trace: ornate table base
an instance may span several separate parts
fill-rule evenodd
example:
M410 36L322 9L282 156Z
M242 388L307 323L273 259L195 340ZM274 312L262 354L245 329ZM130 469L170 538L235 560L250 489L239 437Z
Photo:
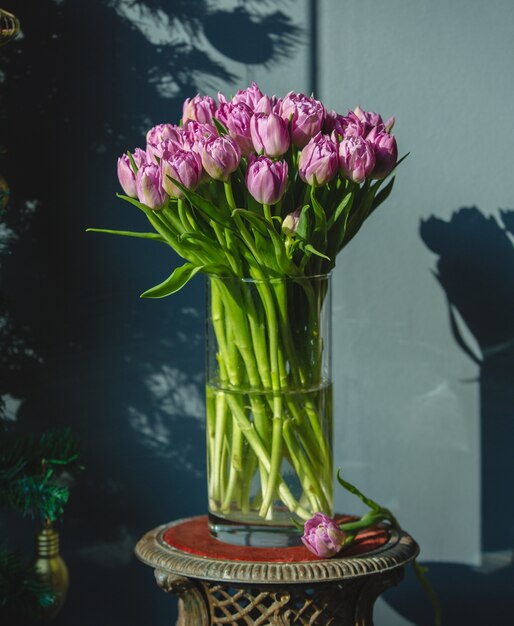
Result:
M402 579L404 565L414 559L420 549L407 533L389 532L379 529L364 534L347 552L348 556L323 560L316 559L303 547L272 549L247 548L220 543L208 536L206 517L184 519L150 531L136 545L136 554L143 562L154 567L157 583L165 591L177 594L179 598L179 617L176 626L216 626L220 625L243 626L372 626L373 603L382 592Z

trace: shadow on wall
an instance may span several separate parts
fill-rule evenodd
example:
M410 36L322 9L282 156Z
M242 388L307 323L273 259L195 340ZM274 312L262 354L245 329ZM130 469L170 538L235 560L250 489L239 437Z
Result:
M447 296L450 326L456 343L480 368L481 464L481 489L482 565L478 567L448 563L429 563L429 575L441 598L444 624L450 626L505 623L514 612L514 510L512 502L514 478L514 321L514 210L500 210L501 223L491 216L486 217L476 208L463 208L454 213L449 223L433 216L422 223L420 229L421 238L428 248L439 256L435 275ZM409 571L406 582L386 595L386 600L405 616L419 626L428 626L433 623L426 601ZM464 322L479 348L469 345L461 329ZM448 489L459 489L458 485L448 484Z
M228 69L230 60L271 65L300 44L301 34L287 14L269 2L250 2L232 11L220 10L214 0L98 0L92 3L69 0L17 0L15 10L22 26L22 36L0 51L0 172L9 182L12 193L7 217L0 224L0 245L9 243L9 255L2 255L0 318L0 395L7 396L9 413L19 431L37 431L68 424L80 439L86 471L73 489L61 532L63 550L73 578L68 599L55 623L87 625L100 608L103 624L170 623L170 600L155 590L151 572L133 560L133 544L149 525L204 511L203 344L203 292L201 279L167 302L140 302L138 293L163 279L178 262L171 251L151 244L84 234L86 226L141 229L140 217L117 201L116 159L123 151L141 143L150 125L180 119L182 100L208 88L216 91L220 82L235 83L239 78ZM32 546L32 539L21 531L19 539L9 532L14 544ZM127 589L139 589L138 594L127 595Z

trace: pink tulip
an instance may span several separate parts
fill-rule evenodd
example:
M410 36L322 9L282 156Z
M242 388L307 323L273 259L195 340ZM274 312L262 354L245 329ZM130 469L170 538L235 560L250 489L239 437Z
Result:
M265 156L256 157L250 154L246 178L246 183L248 190L257 202L270 205L279 201L282 197L286 189L288 168L286 161L273 161Z
M328 136L318 133L301 151L298 163L298 169L300 178L305 182L311 185L323 185L329 182L337 173L339 166L338 151L337 146Z
M360 108L360 106L357 106L354 111L354 113L358 118L362 122L371 128L384 124L383 120L380 114L373 112L367 112Z
M374 128L380 130L384 130L389 133L394 125L395 121L395 117L393 116L389 118L385 123L380 114L372 112L367 112L363 110L358 106L357 106L354 113L358 118L366 127L366 135Z
M326 115L323 130L324 134L330 135L334 130L341 128L345 118L340 114L333 110L326 112Z
M213 116L216 110L216 102L209 96L200 96L198 93L193 99L186 99L183 105L183 115L182 119L184 124L187 120L191 120L206 124L212 124Z
M331 119L329 125L333 123L333 130L331 136L334 141L338 141L343 138L352 137L366 137L367 132L365 124L351 111L347 116L337 115Z
M263 96L263 93L255 82L252 82L251 86L244 90L238 90L236 94L232 99L232 103L241 103L246 104L253 112L257 105Z
M186 149L186 140L184 136L179 143L172 139L165 139L157 144L148 144L146 153L148 162L158 164L164 152L171 153L181 150Z
M150 129L147 133L147 155L148 161L157 163L161 157L164 150L172 150L174 145L176 149L182 149L185 139L183 129L179 126L168 124L160 124Z
M216 115L217 119L227 128L229 134L240 147L242 155L246 157L254 151L250 130L250 121L252 117L252 111L249 106L241 102L234 103L221 103Z
M344 139L339 145L339 166L341 174L346 178L357 183L363 182L371 173L375 165L375 154L372 146L368 141L361 137L349 137Z
M321 512L319 512L304 523L304 533L301 539L305 546L314 554L318 557L324 559L334 556L342 549L347 535L342 531L334 520Z
M140 167L136 176L136 184L137 196L140 202L154 210L160 209L166 202L168 198L162 186L162 177L160 169L156 164L144 164Z
M303 94L297 94L290 92L281 103L280 108L280 116L287 121L291 120L291 126L292 140L295 146L302 149L317 133L321 131L325 118L326 111L322 103L313 98L309 98Z
M277 114L255 113L251 119L250 126L251 136L256 153L264 152L265 156L276 157L283 155L289 149L290 141L287 122Z
M136 174L133 169L129 156L127 154L123 154L118 160L117 167L118 178L121 186L126 195L132 197L137 197L136 180ZM146 153L137 147L132 156L137 169L147 162Z
M137 192L136 188L135 175L129 158L127 154L124 154L118 158L117 167L118 180L125 194L131 197L137 197Z
M160 163L162 182L162 186L169 196L173 198L182 198L184 194L170 179L170 177L179 182L188 189L193 190L197 187L201 180L203 174L201 159L197 153L193 151L186 151L182 150L171 154L164 153Z
M239 165L241 157L241 151L237 143L231 137L223 136L208 140L204 145L201 156L203 166L205 170L213 179L218 180L227 181L231 173L235 171Z
M397 161L398 153L397 144L395 138L387 132L372 132L368 136L367 140L370 142L374 150L375 158L375 166L372 173L372 178L379 179L385 178L391 171L394 167Z
M180 126L169 124L160 124L153 127L147 132L146 138L147 144L157 145L167 138L175 141L180 142L182 133Z
M264 113L269 114L273 112L274 108L274 103L275 97L271 98L265 94L258 102L255 107L254 113Z
M215 127L211 124L196 122L198 121L188 120L184 125L183 130L184 142L183 149L188 150L192 150L200 154L202 153L203 147L208 140L219 136Z

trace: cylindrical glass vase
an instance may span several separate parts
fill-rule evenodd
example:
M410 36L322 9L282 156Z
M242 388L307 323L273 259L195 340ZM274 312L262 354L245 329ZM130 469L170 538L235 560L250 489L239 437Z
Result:
M207 280L207 361L206 392L209 522L211 533L222 541L240 545L285 546L299 543L301 533L295 523L304 521L319 511L332 515L333 499L331 350L331 295L329 275L308 277L258 280L209 276Z

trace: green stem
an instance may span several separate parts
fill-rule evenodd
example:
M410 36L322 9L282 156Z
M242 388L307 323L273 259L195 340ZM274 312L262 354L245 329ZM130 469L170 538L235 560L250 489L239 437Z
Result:
M237 208L234 197L231 183L230 178L228 181L224 182L224 186L225 194L227 201L228 205L232 211L236 209Z
M229 478L227 487L225 491L221 507L223 512L226 513L230 512L232 502L237 500L238 494L240 497L240 477L243 471L243 434L239 428L234 428L232 434L230 466Z
M177 202L178 214L182 227L184 232L191 232L191 226L188 220L186 207L183 199L179 198Z
M242 381L234 357L229 357L229 351L236 346L244 362L250 388L260 389L260 382L259 373L255 363L257 355L261 357L257 361L266 360L266 353L258 355L251 350L252 342L249 336L245 318L243 314L244 307L241 301L240 282L236 280L232 281L232 289L221 280L211 276L211 283L213 307L215 303L218 313L216 317L215 330L218 340L220 356L227 355L225 359L229 366L228 382L232 388L238 389ZM267 415L261 398L251 395L250 403L257 433L263 440L267 442L268 432ZM232 493L235 488L236 473L240 471L235 463L230 470L229 485ZM261 487L264 491L267 486L267 469L260 463ZM231 339L225 333L224 328L230 329ZM239 446L239 440L233 436L233 441ZM238 429L236 424L233 429ZM227 502L226 497L223 502ZM224 307L222 312L222 303Z
M263 299L264 308L267 324L268 333L271 377L271 384L273 395L273 419L271 449L271 467L267 487L260 510L260 515L268 518L280 472L282 457L282 421L283 417L282 406L282 399L280 395L280 386L278 327L273 297L268 284L264 282L257 284Z
M368 528L374 526L379 523L385 521L390 521L390 517L382 513L378 513L373 510L365 515L360 519L353 522L344 523L340 525L341 530L347 533L351 533Z
M322 511L331 514L331 508L319 484L319 480L315 475L308 460L302 452L295 439L294 429L291 424L291 420L285 420L283 430L285 442L290 455L293 466L298 476L304 492L310 504L312 511Z
M271 468L271 462L265 447L241 408L231 394L227 394L227 400L236 422L252 448L258 459L262 462L265 469L269 475ZM300 518L309 519L312 515L298 503L281 477L279 475L278 480L278 492L281 499L291 512L296 513Z

